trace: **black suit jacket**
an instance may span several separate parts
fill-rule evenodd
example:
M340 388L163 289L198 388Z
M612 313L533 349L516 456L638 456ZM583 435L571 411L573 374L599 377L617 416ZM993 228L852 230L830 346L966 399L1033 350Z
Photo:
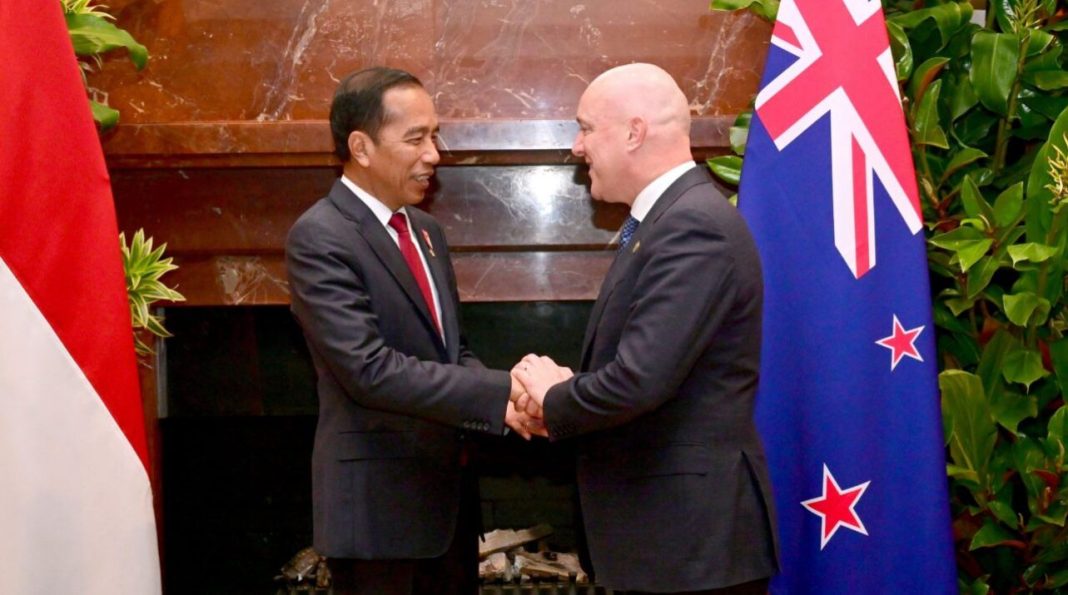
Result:
M328 194L302 215L289 232L286 250L292 309L304 332L318 376L319 417L312 460L314 547L328 557L368 559L428 558L443 554L451 541L458 517L460 428L501 434L510 387L509 373L485 369L467 348L458 321L456 282L443 233L432 217L414 208L407 208L413 236L420 243L439 297L446 345L435 330L426 303L395 242L369 209L338 180Z
M772 501L764 454L753 421L761 339L762 276L757 251L744 221L714 185L705 167L689 170L663 193L609 270L591 314L579 374L549 390L543 410L553 440L576 436L578 484L590 556L598 583L617 589L649 591L691 591L722 587L770 576L777 569Z

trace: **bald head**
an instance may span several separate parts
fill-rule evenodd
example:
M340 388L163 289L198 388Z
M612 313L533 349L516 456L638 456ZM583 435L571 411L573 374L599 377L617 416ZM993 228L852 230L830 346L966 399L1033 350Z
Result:
M638 63L617 67L603 73L591 83L580 99L577 116L580 129L572 150L576 155L584 158L590 167L591 195L600 200L631 204L641 189L665 172L693 158L690 149L690 114L687 99L672 77L662 69L654 65Z
M599 75L589 86L586 92L601 103L606 112L613 114L621 119L640 118L647 122L652 132L658 134L665 132L677 135L684 134L688 140L690 125L690 113L687 99L670 74L658 66L642 63L634 63L613 68Z

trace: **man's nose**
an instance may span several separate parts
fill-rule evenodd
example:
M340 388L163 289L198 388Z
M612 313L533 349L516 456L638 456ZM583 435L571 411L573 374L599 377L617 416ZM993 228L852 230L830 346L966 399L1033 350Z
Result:
M584 157L584 147L582 141L582 132L580 131L576 136L572 146L571 150L573 154L579 157Z
M432 140L428 148L423 154L423 161L428 164L432 165L436 165L440 160L440 155L438 149Z

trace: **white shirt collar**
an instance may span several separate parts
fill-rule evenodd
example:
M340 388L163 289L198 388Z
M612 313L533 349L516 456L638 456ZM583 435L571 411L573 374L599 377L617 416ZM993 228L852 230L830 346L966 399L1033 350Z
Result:
M694 161L687 161L662 174L645 187L636 197L631 207L630 215L641 222L653 207L660 196L679 178L691 169L698 166Z
M389 209L386 205L342 174L340 178L341 182L350 190L368 207L383 226L388 228L388 223L394 212ZM401 207L397 212L404 213L407 218L405 208Z

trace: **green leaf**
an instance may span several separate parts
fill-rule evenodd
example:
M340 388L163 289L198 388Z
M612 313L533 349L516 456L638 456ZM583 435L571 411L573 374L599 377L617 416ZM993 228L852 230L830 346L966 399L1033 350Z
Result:
M1030 29L1029 36L1028 46L1026 50L1026 55L1033 56L1043 52L1053 43L1056 38L1051 34L1045 31L1038 29Z
M975 472L979 479L977 483L982 487L986 487L988 465L997 437L996 428L979 377L960 370L946 370L939 375L939 384L942 396L943 419L946 441L949 446L951 462L959 467Z
M967 215L972 218L979 217L984 217L988 221L993 222L995 215L994 210L985 199L971 175L970 174L965 176L961 186L961 200Z
M1040 55L1026 60L1024 66L1024 73L1027 74L1047 70L1060 70L1061 56L1064 46L1056 45Z
M742 163L742 159L735 155L726 155L711 158L707 160L708 166L715 175L726 183L736 186L738 185L740 178Z
M775 21L779 5L779 0L711 0L710 7L713 10L720 10L733 11L747 8L759 16L769 21Z
M967 76L961 76L950 79L951 83L946 85L949 98L948 102L950 110L951 121L955 121L974 107L979 101L970 80Z
M1068 395L1068 336L1048 344L1052 366L1056 376L1056 380L1060 390L1061 395Z
M732 151L738 155L744 155L752 116L752 110L746 110L739 114L735 120L729 131L729 137Z
M961 595L988 595L991 591L989 585L985 582L984 578L976 578L973 582L969 583L958 575L958 588Z
M976 374L981 378L984 392L988 394L995 392L997 386L1001 384L1001 371L1004 366L1005 357L1011 351L1019 348L1019 341L1004 329L999 329L987 342L984 346Z
M1042 364L1041 356L1038 352L1024 348L1020 348L1009 352L1005 358L1002 374L1006 381L1019 383L1028 387L1036 381L1048 375Z
M1068 436L1068 407L1062 405L1050 418L1048 425L1048 431L1047 438L1051 440L1057 440L1063 443Z
M978 475L974 470L965 468L951 464L947 464L946 471L948 477L978 485L979 479Z
M898 81L903 81L908 79L912 71L913 63L913 54L911 45L905 32L900 26L892 22L887 22L887 27L892 54L895 58L895 70Z
M139 70L144 68L148 58L147 48L136 41L129 33L101 17L93 14L66 14L66 20L68 29L76 54L83 56L93 56L122 48L127 49L131 60Z
M1047 91L1060 89L1068 87L1068 72L1062 71L1041 71L1028 78L1027 82L1043 90Z
M1022 212L1023 200L1023 182L1013 185L1000 194L995 200L993 209L994 213L994 221L1000 226L1004 226L1013 225Z
M999 493L999 499L992 500L988 502L988 508L994 516L1006 526L1014 528L1018 526L1019 522L1017 514L1013 508L1011 501L1011 490L1004 490L1004 497ZM1006 499L1003 502L1001 498Z
M957 256L962 272L966 272L970 270L975 263L979 262L993 244L993 240L988 239L981 240L970 242L958 249Z
M106 105L93 100L89 100L91 110L94 120L99 124L101 131L108 130L118 123L120 114L118 110L113 109Z
M1006 33L994 33L987 31L979 31L972 37L972 67L970 75L972 85L981 102L989 109L1002 116L1007 114L1009 96L1016 77L1020 45L1018 36Z
M1042 298L1030 292L1022 292L1018 294L1005 295L1005 314L1013 325L1025 327L1034 314L1034 323L1040 325L1045 323L1050 314L1050 302L1046 298Z
M913 139L916 144L927 145L945 149L949 147L948 141L940 123L940 119L938 111L938 98L940 93L942 81L936 81L930 85L920 101L913 121Z
M943 181L947 179L954 173L963 167L983 158L988 157L988 154L978 149L969 147L965 147L954 154L948 165L947 165L942 177Z
M934 57L925 61L920 65L916 69L908 84L907 91L909 97L916 101L922 98L934 79L938 76L944 66L948 63L949 59L945 57Z
M947 250L955 251L965 243L986 238L984 233L972 227L968 227L962 226L948 232L936 235L930 238L929 242L934 245Z
M1045 94L1026 94L1021 91L1021 103L1029 109L1040 114L1050 121L1055 120L1061 112L1068 108L1068 97L1062 96L1053 96Z
M1035 263L1040 263L1047 260L1057 253L1057 248L1032 242L1019 244L1009 246L1007 250L1010 257L1015 265L1023 261L1027 261Z
M1066 568L1057 570L1049 575L1044 586L1048 589L1053 589L1055 590L1068 584L1068 568Z
M991 520L987 519L983 525L973 538L969 547L970 552L980 548L1002 545L1007 542L1017 540L1018 536Z
M1018 326L1023 327L1027 326L1029 320L1032 314L1039 306L1040 298L1032 292L1023 292L1016 294L1006 294L1003 298L1003 306L1006 315L1012 323ZM1046 307L1048 311L1048 301Z
M907 12L891 17L889 21L907 30L918 26L926 20L931 19L935 24L940 37L941 44L944 46L955 33L962 27L967 26L972 14L972 7L966 3L949 2L945 4Z
M957 120L952 130L955 137L964 145L969 146L988 145L992 146L991 139L998 120L989 110L976 108L971 110ZM982 185L977 176L976 181Z
M1068 151L1063 137L1068 133L1068 108L1065 108L1057 117L1050 130L1049 139L1037 152L1028 178L1026 187L1027 205L1026 226L1028 238L1034 241L1044 240L1052 219L1052 211L1050 207L1051 193L1045 186L1052 182L1048 169L1049 158L1054 153L1050 145L1056 145L1063 151Z
M1007 390L998 390L993 393L991 401L991 411L993 416L998 423L1014 434L1018 433L1018 426L1025 419L1033 418L1037 413L1037 399L1032 395L1023 395Z

